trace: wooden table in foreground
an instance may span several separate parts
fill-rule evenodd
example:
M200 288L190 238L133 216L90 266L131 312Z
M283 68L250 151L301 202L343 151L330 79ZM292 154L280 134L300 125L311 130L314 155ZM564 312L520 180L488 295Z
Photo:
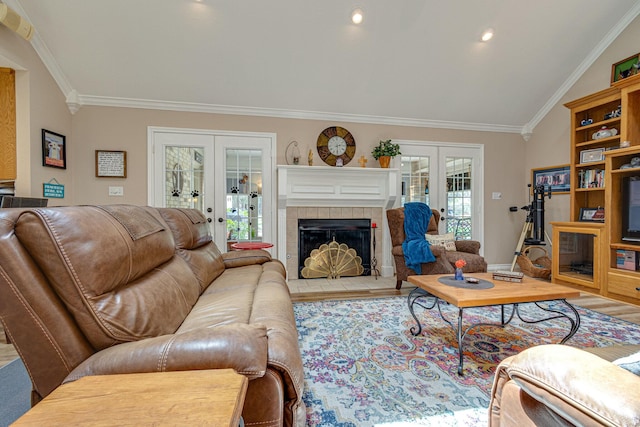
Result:
M149 426L180 425L239 426L248 380L231 369L208 370L90 376L62 385L16 421L12 426Z
M494 280L492 273L472 273L465 276L481 279L493 283L493 287L489 289L468 289L447 285L439 282L439 278L452 275L421 275L409 276L407 281L418 287L408 295L409 309L417 324L417 328L412 327L411 332L415 335L419 335L423 329L414 311L414 304L427 309L437 307L443 320L451 326L457 333L459 359L458 374L463 375L463 341L467 333L476 326L487 325L506 326L516 314L521 321L528 323L537 323L558 318L567 318L571 325L569 334L562 339L563 344L576 333L580 325L580 317L578 311L565 299L578 297L580 292L574 289L560 285L530 278L525 276L521 283L517 283ZM463 309L468 308L501 305L501 323L489 324L484 323L472 325L463 330ZM552 313L550 317L534 320L523 319L518 310L518 304L533 303L544 311ZM457 327L443 316L440 307L440 299L458 307L458 316ZM565 304L573 314L573 318L565 313L549 309L538 304L539 302L557 300ZM431 297L435 297L431 306L425 306L420 300ZM505 319L505 305L513 305L510 315Z

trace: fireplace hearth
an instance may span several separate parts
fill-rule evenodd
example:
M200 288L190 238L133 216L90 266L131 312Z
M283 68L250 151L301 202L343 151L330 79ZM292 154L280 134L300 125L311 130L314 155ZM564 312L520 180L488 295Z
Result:
M363 275L371 275L371 219L298 219L298 277L302 277L302 270L304 267L304 263L314 249L318 249L322 244L329 244L333 241L338 243L345 244L356 251L357 255L361 257L364 270Z

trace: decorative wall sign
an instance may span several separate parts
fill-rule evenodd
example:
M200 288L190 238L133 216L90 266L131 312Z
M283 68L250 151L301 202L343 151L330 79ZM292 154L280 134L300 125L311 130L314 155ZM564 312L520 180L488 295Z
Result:
M47 183L43 183L43 197L52 198L64 198L64 185L58 183L58 181L54 178Z
M42 148L43 166L45 166L66 169L66 140L65 136L42 128Z
M126 178L127 174L126 161L126 151L119 151L97 150L95 152L95 169L96 177Z

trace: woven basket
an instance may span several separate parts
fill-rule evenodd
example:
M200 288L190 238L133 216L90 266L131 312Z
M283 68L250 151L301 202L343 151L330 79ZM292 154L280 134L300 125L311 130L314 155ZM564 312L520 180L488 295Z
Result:
M518 255L516 261L522 272L528 276L536 278L540 278L549 279L551 274L551 261L545 248L540 246L529 246L524 249L520 255ZM540 251L544 254L535 258L531 251Z

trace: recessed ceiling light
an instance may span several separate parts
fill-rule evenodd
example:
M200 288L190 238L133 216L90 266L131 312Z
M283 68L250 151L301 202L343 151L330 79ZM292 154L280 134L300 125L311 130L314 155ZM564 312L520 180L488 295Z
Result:
M494 35L494 31L491 27L483 32L481 39L484 42L486 42L492 39Z
M360 24L363 20L363 13L361 9L355 9L352 14L352 22L356 24Z

